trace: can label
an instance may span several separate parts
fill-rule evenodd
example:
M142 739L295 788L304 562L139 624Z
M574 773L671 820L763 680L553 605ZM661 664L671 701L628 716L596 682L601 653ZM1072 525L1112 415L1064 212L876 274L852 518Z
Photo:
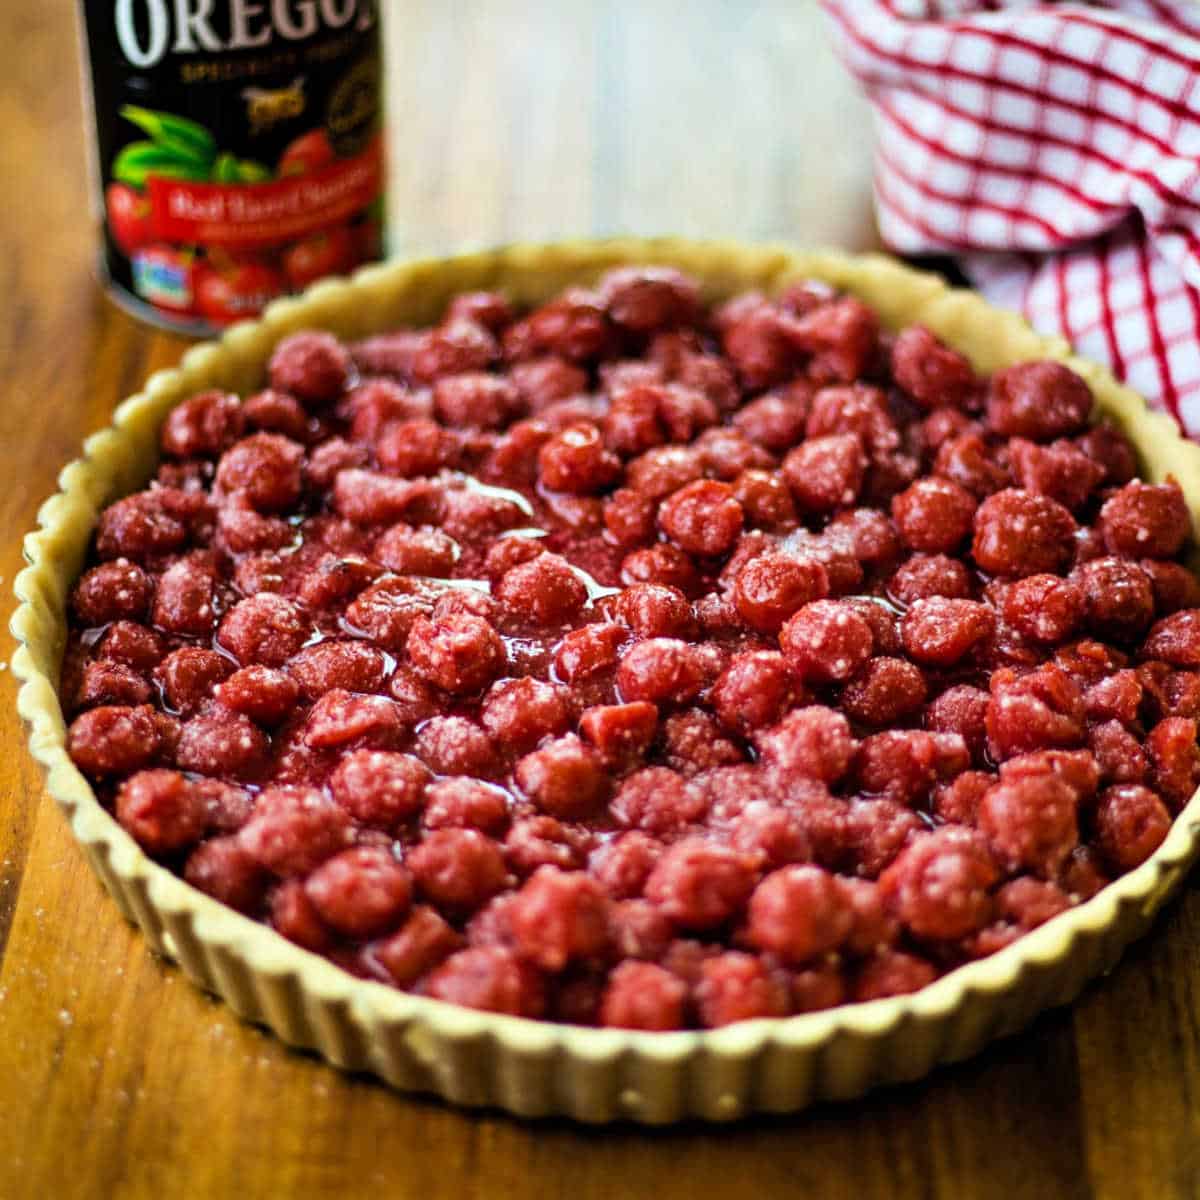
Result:
M375 0L81 0L95 120L97 186L102 195L105 271L114 289L170 325L200 332L257 314L269 300L381 256L385 179L383 150L380 28Z

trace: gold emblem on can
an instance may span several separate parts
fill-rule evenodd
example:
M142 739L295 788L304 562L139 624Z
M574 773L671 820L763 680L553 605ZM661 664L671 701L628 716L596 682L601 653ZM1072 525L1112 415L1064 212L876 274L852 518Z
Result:
M287 87L272 89L250 87L243 89L242 96L246 103L251 135L257 136L280 122L300 116L307 106L304 91L305 76L299 76Z

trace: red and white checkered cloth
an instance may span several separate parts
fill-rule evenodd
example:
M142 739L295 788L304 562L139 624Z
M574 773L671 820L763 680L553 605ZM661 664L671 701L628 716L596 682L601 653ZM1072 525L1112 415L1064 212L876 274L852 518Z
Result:
M866 89L877 121L875 188L881 235L899 253L953 253L970 279L995 303L1022 311L1038 330L1063 334L1084 355L1105 364L1153 403L1170 411L1190 436L1200 437L1200 7L1194 0L1121 0L1105 5L972 0L822 0L842 58Z

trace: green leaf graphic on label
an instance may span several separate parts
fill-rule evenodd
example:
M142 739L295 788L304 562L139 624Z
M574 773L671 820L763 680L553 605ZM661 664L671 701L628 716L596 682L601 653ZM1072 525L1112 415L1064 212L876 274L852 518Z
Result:
M228 152L222 152L213 164L211 177L214 182L225 184L235 184L241 182L238 161L235 155Z
M175 151L149 141L139 141L126 146L118 154L114 162L112 172L113 178L138 189L143 189L149 176L154 175L201 182L209 178L208 167L197 164L194 159L178 155Z
M121 116L135 125L164 149L173 150L182 157L191 158L208 169L216 155L217 145L211 133L195 121L188 120L185 116L176 116L172 113L159 113L149 108L140 108L135 104L127 104L121 111Z
M216 154L216 143L209 131L194 121L172 114L146 109L133 105L124 105L120 111L122 116L142 130L160 147L174 151L179 157L192 160L207 170L211 165Z
M274 178L271 170L257 161L242 159L237 164L240 180L244 183L257 183L266 182Z
M271 171L262 164L252 160L240 159L228 152L222 152L217 158L212 169L212 181L224 184L251 184L269 181L273 177Z

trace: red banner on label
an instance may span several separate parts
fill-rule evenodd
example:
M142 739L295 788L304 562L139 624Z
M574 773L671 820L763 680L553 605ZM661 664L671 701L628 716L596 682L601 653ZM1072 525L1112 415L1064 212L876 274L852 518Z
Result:
M377 136L364 152L307 175L260 184L236 185L189 182L152 175L148 180L151 215L159 241L202 246L259 247L295 240L354 216L375 200L384 191L382 138Z

